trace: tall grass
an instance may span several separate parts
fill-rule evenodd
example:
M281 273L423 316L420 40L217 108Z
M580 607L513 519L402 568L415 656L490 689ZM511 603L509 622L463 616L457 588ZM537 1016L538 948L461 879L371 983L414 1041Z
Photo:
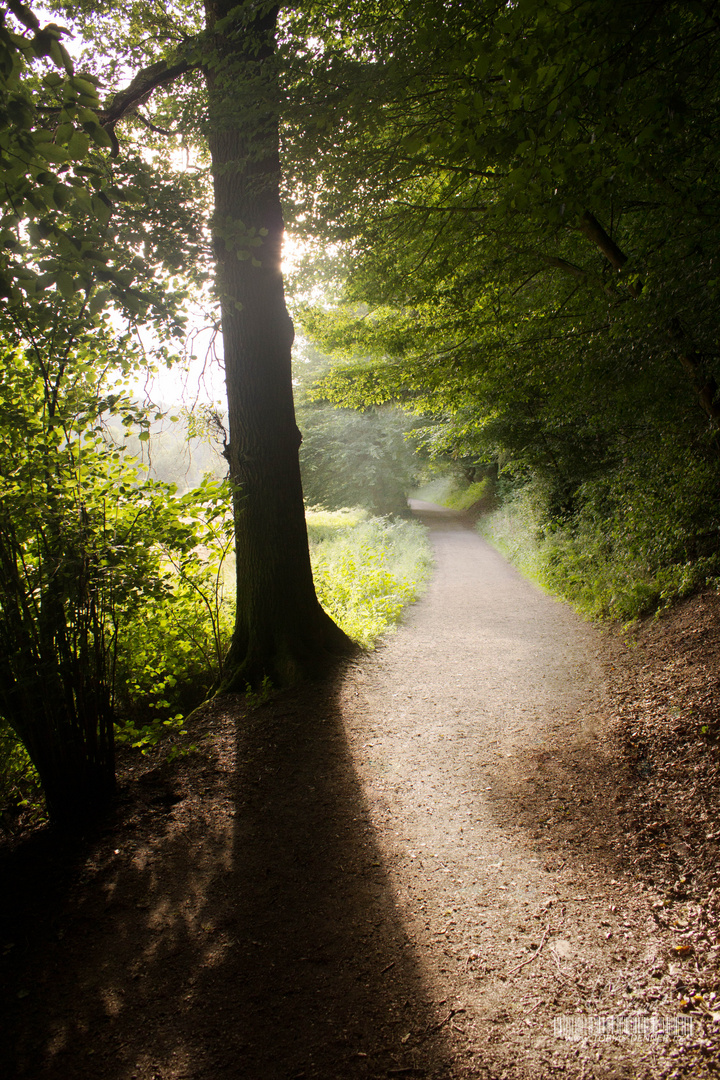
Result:
M667 462L661 475L648 467L642 471L624 466L615 475L581 486L574 512L561 520L554 519L549 511L547 493L539 481L530 482L506 497L500 508L482 518L477 527L482 535L522 572L558 597L568 600L585 616L627 622L663 607L701 587L719 585L720 557L717 546L720 513L715 505L699 497L708 487L709 465L684 463L674 470Z
M431 553L425 530L417 523L369 516L366 511L345 509L338 511L308 510L307 521L316 591L323 606L348 635L365 647L370 647L399 621L404 607L416 599L426 584L432 563Z

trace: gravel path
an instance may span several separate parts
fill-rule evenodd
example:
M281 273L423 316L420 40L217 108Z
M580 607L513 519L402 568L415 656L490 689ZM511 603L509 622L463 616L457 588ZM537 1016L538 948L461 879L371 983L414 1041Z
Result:
M596 630L522 578L457 515L417 501L412 509L431 529L437 568L427 595L411 610L404 627L378 655L361 663L344 691L354 757L399 907L433 999L452 1010L451 1057L461 1051L471 1066L513 1076L565 1075L602 1076L656 1074L647 1042L626 1040L615 1046L591 1039L583 1048L555 1037L557 1027L576 1014L624 1016L654 1008L643 996L652 967L662 970L661 945L647 906L630 880L621 880L611 849L617 844L613 798L616 782L604 757L604 641Z

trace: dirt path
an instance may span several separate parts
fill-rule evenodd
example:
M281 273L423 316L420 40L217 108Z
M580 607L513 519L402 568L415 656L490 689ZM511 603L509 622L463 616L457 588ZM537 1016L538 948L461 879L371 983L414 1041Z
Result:
M428 594L375 662L361 667L347 685L351 744L400 911L435 1001L446 1000L456 1044L464 1038L467 1060L515 1075L637 1075L653 1062L645 1042L608 1046L596 1038L585 1050L555 1037L555 1028L581 1009L585 1015L624 1015L648 1009L642 993L652 969L662 970L662 949L647 907L622 879L611 852L616 839L612 797L616 785L603 758L603 643L596 631L528 583L459 519L423 504L414 504L432 530L438 567ZM543 942L542 954L512 974Z
M663 1044L630 1038L565 1040L571 1017L676 1016L679 958L630 867L616 799L629 780L604 753L606 649L599 634L523 580L458 519L422 504L416 508L432 529L438 567L428 593L385 647L353 664L332 682L287 694L249 712L238 699L218 699L197 724L204 751L171 766L129 766L117 819L102 834L71 845L46 831L5 859L0 933L4 977L0 1003L6 1028L0 1047L0 1077L101 1080L328 1080L416 1075L431 1079L685 1075L682 1037Z

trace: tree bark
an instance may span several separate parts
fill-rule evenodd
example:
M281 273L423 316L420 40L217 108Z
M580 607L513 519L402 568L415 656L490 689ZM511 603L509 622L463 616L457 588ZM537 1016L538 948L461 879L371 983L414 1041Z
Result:
M278 7L231 0L205 0L208 31L216 30L214 56L205 71L209 94L209 138L215 197L213 228L217 286L220 297L229 416L229 445L226 452L234 487L237 566L237 607L236 624L222 689L242 689L259 684L266 677L276 685L288 685L322 668L331 657L351 653L353 644L320 607L315 593L310 562L298 454L301 437L295 420L291 370L292 322L286 308L281 267L281 251L284 228L280 198L279 93L274 56Z
M580 231L597 246L616 271L620 272L628 260L626 255L611 238L592 213L586 210L580 221Z
M681 364L688 375L696 392L700 405L716 431L720 428L720 400L718 400L718 387L714 376L709 372L701 354L697 352L678 319L671 320L668 332Z

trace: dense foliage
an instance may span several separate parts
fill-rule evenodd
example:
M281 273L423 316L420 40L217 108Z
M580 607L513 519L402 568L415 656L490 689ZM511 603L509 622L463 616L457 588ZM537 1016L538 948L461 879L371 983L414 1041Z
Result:
M221 668L228 635L214 578L231 542L227 486L210 480L181 498L172 486L149 480L140 462L128 457L122 433L133 428L146 441L150 417L122 388L107 389L106 370L130 364L133 342L115 336L104 323L83 325L75 306L58 302L50 329L24 321L21 328L6 319L0 389L0 706L9 768L18 757L7 727L18 735L40 777L50 812L57 820L78 821L106 804L114 787L114 727L137 718L140 703L143 722L171 704L171 688L182 686L197 701Z
M411 21L359 19L354 31L374 60L360 86L337 78L325 101L344 122L321 130L323 185L304 172L306 228L333 240L342 252L343 303L306 310L305 330L342 362L323 383L319 395L347 407L398 401L425 418L424 438L431 451L481 463L497 462L520 486L533 483L534 529L555 536L554 563L560 567L574 550L588 549L588 560L553 578L569 593L568 578L591 573L596 554L623 567L598 610L626 613L717 572L718 504L718 252L720 200L717 140L720 100L717 15L709 5L679 2L626 4L532 0L510 6L413 4ZM362 188L362 200L349 197L351 188ZM625 592L638 601L611 599Z
M168 552L183 556L198 549L201 539L167 486L149 483L127 454L125 436L133 429L141 444L148 442L152 413L138 406L128 388L129 379L155 362L172 363L183 331L183 306L190 283L200 284L203 268L176 279L178 229L188 251L198 239L190 211L192 176L152 196L149 162L138 154L115 159L116 142L104 123L96 72L77 73L62 40L65 31L53 23L43 26L31 9L16 1L0 8L0 289L4 298L0 321L0 600L0 732L8 795L21 803L28 793L29 761L40 778L50 814L57 821L79 825L106 806L114 788L114 730L131 682L120 679L121 668L139 664L127 650L128 625L145 606L175 592L167 568ZM140 322L155 332L152 347L146 347L138 331Z

